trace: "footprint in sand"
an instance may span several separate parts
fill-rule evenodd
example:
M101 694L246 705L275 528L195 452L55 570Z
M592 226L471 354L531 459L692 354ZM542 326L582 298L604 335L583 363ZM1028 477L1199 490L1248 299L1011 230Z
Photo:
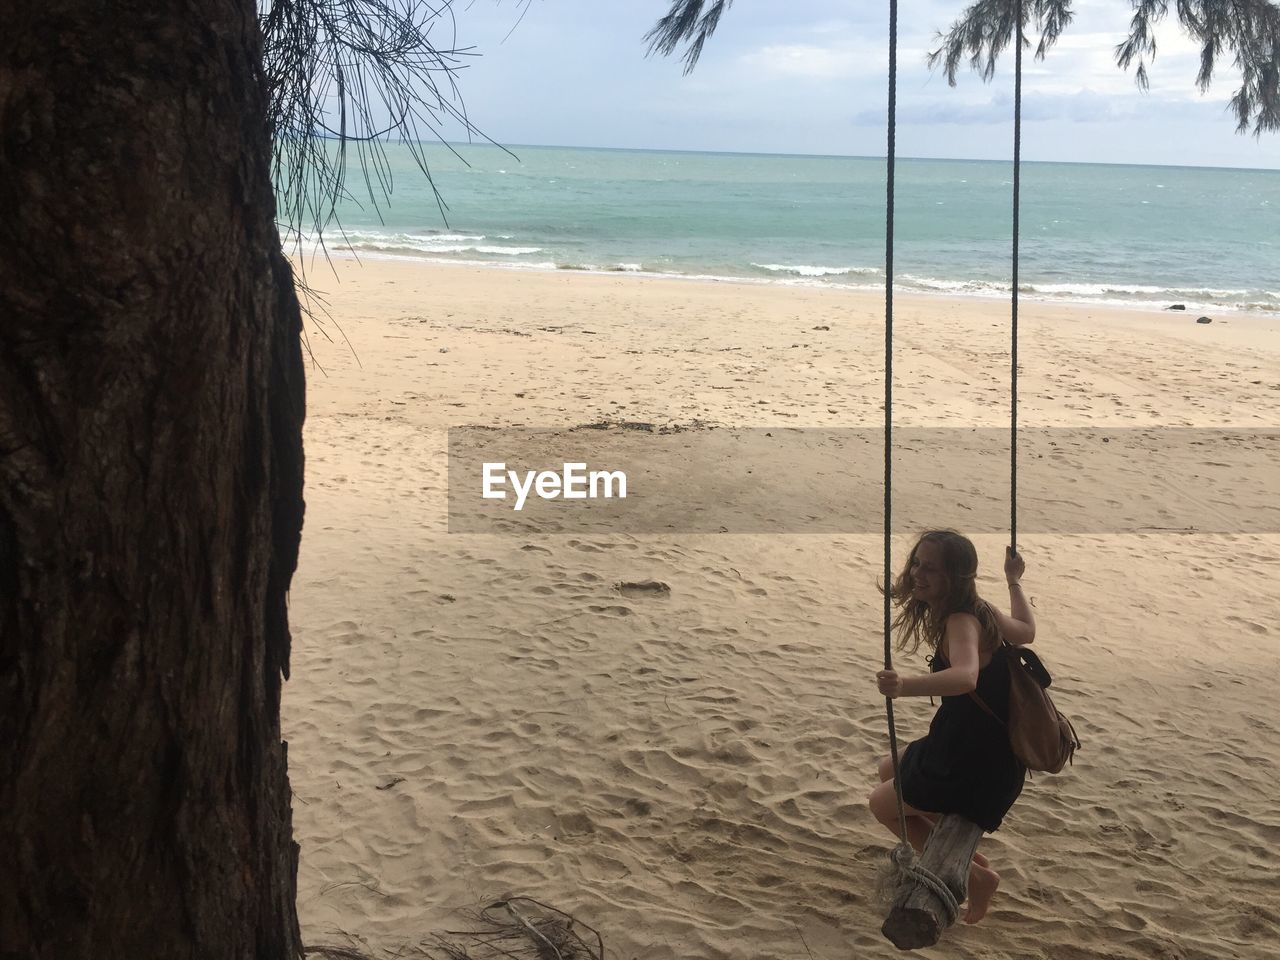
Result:
M645 817L651 815L652 811L652 803L638 798L627 798L623 803L623 808L626 815L636 817Z
M1230 615L1225 618L1228 623L1245 627L1255 634L1262 635L1268 634L1270 631L1268 627L1262 624L1239 617L1235 615Z
M620 605L588 605L588 612L599 614L608 614L621 617L630 616L633 611L628 607Z
M671 589L669 585L664 582L655 580L644 580L642 581L623 581L616 584L616 589L624 596L630 598L657 598L666 599L670 597Z
M1270 732L1272 729L1272 725L1261 718L1246 714L1242 717L1250 726L1256 729Z

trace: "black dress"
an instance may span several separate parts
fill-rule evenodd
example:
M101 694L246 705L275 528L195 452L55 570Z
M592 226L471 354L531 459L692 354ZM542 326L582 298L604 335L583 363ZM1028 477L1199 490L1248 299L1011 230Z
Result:
M979 674L976 692L1001 721L989 716L969 695L944 696L925 738L910 743L902 753L899 769L904 803L924 813L957 813L982 827L985 832L995 832L1022 789L1027 768L1013 755L1004 721L1008 719L1009 667L1005 658L997 655ZM940 652L930 659L931 672L937 672L950 666Z

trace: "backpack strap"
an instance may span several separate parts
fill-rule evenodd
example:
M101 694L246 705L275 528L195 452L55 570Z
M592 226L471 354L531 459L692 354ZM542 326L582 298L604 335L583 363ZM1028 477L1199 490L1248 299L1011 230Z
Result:
M976 692L972 691L968 694L981 708L985 712L1003 726L1008 725L1003 721L993 712L983 699L978 696Z
M999 718L975 691L971 691L969 695L981 708L987 714L1007 729L1007 723ZM997 655L1008 655L1012 653L1016 653L1016 649L1004 636L1002 632L999 632L1001 644L993 654L993 658Z

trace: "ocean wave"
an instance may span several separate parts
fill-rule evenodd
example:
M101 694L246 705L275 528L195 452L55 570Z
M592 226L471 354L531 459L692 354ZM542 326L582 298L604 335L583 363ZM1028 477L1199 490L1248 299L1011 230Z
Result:
M437 248L444 252L468 252L473 251L478 253L502 255L508 256L527 255L542 252L542 247L530 247L479 245L481 246L461 246L456 249L443 248Z
M485 235L451 234L452 233L435 234L433 233L422 239L428 240L431 242L460 242L479 241L487 239ZM500 239L510 239L508 236Z
M365 258L373 260L385 260L454 266L520 270L549 271L559 269L559 265L552 261L535 261L476 259L430 256L419 250L397 249L358 251L346 246L334 249L335 255L341 257L358 257L362 253Z
M459 253L475 253L502 256L522 256L542 252L542 247L528 247L457 243L415 242L412 238L407 241L391 239L354 241L348 244L349 248L355 251L402 252L416 252L426 254ZM439 238L429 238L433 241Z
M574 263L564 262L555 264L556 269L563 270L577 270L593 272L621 272L640 273L645 272L642 263L617 263L605 266L589 263Z
M355 252L391 252L396 253L415 252L432 255L439 254L462 254L469 253L501 257L525 256L542 252L541 246L481 242L489 239L486 235L456 232L438 232L428 230L420 232L400 232L352 231L345 234L345 244ZM512 240L512 235L496 235L495 240Z
M939 292L984 295L999 295L1008 292L1008 286L988 281L974 280L951 280L942 278L924 277L904 274L899 277L904 289L921 289Z
M1036 298L1090 302L1140 303L1165 304L1169 302L1186 301L1194 304L1231 306L1240 309L1256 309L1257 305L1276 295L1269 291L1196 287L1166 287L1155 285L1112 283L1051 283L1021 283L1018 292ZM1007 282L968 279L962 280L904 274L899 278L904 288L965 295L1008 297L1010 288ZM1277 302L1270 309L1280 308L1280 297L1276 297Z
M367 244L393 243L406 246L425 245L445 243L478 242L486 239L486 235L464 234L428 230L418 233L390 233L359 231L349 231L345 233L346 240L352 244Z
M837 267L802 265L763 264L752 262L751 266L771 272L786 273L804 277L815 277L849 275L872 275L880 273L879 268L853 266Z
M1214 309L1269 314L1280 314L1280 291L1260 290L1236 291L1207 288L1172 288L1132 284L1045 283L1022 285L1021 290L1029 300L1159 310L1174 302L1184 302L1189 310ZM363 252L377 259L409 260L426 263L542 271L566 270L598 273L621 272L648 277L697 281L808 287L823 287L865 291L882 290L872 268L857 268L849 274L803 275L797 272L765 277L759 276L684 272L647 267L637 263L618 263L608 266L586 263L500 259L470 259L432 256L420 249L381 249ZM900 274L894 290L907 294L935 295L1005 299L1009 294L1008 282L963 280Z
M1110 283L1029 283L1020 285L1019 292L1030 300L1087 303L1106 306L1163 308L1174 302L1183 302L1191 309L1225 309L1250 312L1280 312L1280 292L1260 290L1195 287L1165 287L1153 285ZM905 274L894 287L905 292L919 292L988 298L1008 298L1010 291L1008 282L952 279Z
M1105 283L1047 283L1043 284L1026 284L1019 287L1022 292L1087 296L1130 295L1169 298L1176 299L1180 297L1193 298L1197 297L1224 298L1246 296L1255 292L1245 289L1221 289L1197 287L1165 287L1149 285Z
M352 255L517 266L540 269L677 277L722 282L739 282L868 290L883 284L883 269L871 266L739 261L741 266L708 270L693 262L662 265L633 260L594 259L586 245L574 242L565 247L558 240L549 240L545 246L504 242L516 238L511 234L474 234L463 230L434 233L427 229L402 232L368 230L347 232L343 246L330 245L331 252L349 251ZM1068 281L1051 275L1021 283L1019 292L1029 300L1088 303L1093 305L1161 309L1173 303L1185 303L1187 310L1223 310L1280 313L1280 291L1223 285L1168 284L1083 279ZM894 287L904 292L997 299L1009 297L1008 279L948 277L941 269L937 274L898 273ZM1086 276L1102 271L1091 267L1078 271Z

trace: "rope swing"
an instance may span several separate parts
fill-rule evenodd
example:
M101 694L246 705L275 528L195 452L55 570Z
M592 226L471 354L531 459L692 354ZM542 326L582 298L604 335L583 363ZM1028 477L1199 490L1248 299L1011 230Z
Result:
M1010 546L1016 553L1017 505L1017 432L1018 376L1019 249L1021 138L1023 17L1023 0L1015 0L1016 35L1015 39L1014 118L1012 215L1011 342L1011 420L1010 433L1011 455L1010 464L1011 476L1010 499Z
M898 0L889 0L889 72L888 79L885 280L884 522L883 543L884 590L883 605L884 669L893 670L891 617L892 441L893 282L895 186L897 42ZM1023 0L1014 0L1015 26L1015 65L1012 224L1012 245L1011 448L1010 545L1016 551L1017 429L1020 171L1021 157L1021 105L1023 26ZM960 904L948 885L918 863L907 837L906 814L902 793L893 699L886 696L886 711L901 841L890 854L891 871L890 887L900 889L915 882L933 890L944 908L948 927L956 921Z
M891 584L892 444L892 372L894 195L896 108L897 23L898 6L897 0L889 0L889 56L887 142L887 181L885 267L885 318L884 521L883 550L884 579L883 606L884 662L886 670L893 670L891 632ZM886 710L898 813L902 842L893 855L893 863L903 869L912 862L915 853L907 840L906 817L901 789L899 759L892 697L886 697Z

